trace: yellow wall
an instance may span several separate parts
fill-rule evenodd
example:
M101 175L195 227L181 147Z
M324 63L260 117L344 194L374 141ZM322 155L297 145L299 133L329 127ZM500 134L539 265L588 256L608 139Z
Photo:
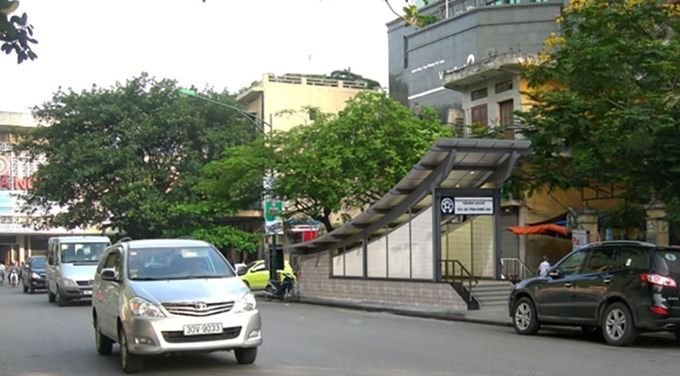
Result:
M270 122L270 117L274 129L280 131L286 131L298 125L310 122L309 114L302 107L318 107L322 112L331 113L336 113L344 109L347 100L359 93L361 89L345 87L350 84L340 80L324 80L328 82L336 82L338 87L313 85L314 80L304 77L300 77L300 83L273 82L269 75L265 74L260 82L239 95L237 101L246 107L249 112L256 112L265 122ZM280 111L295 111L291 114L281 114ZM261 101L264 97L264 112L262 112Z

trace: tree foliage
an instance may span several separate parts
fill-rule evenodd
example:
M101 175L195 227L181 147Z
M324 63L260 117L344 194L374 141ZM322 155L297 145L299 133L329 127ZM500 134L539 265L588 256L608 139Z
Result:
M385 0L386 4L392 12L394 14L404 22L406 26L411 26L424 27L437 21L438 20L437 16L430 14L424 14L420 12L417 5L410 0L405 0L405 5L401 8L402 13L398 12L392 5L389 0ZM429 0L423 0L424 5L429 5Z
M398 182L422 156L437 138L451 134L439 123L436 113L428 109L420 116L416 116L406 107L379 92L363 92L347 102L346 108L337 115L318 113L313 123L296 127L285 133L277 133L264 144L256 143L229 151L222 160L211 163L204 171L203 187L210 187L212 194L227 200L244 200L241 204L255 198L260 191L263 177L255 172L274 171L275 177L271 194L287 201L287 216L312 218L323 223L329 231L333 229L332 215L348 216L352 210L361 209L376 201Z
M37 54L32 50L31 45L37 43L37 40L33 38L33 26L28 23L28 17L25 12L20 16L11 14L15 12L19 4L19 1L5 0L0 0L0 40L2 44L0 47L0 51L4 51L7 54L16 53L18 64L28 59L33 60L37 58Z
M61 90L54 94L52 100L35 109L35 117L48 126L37 127L18 147L32 159L42 163L34 175L34 182L26 197L25 211L34 215L36 226L92 226L117 230L134 237L160 236L167 231L183 227L195 219L173 215L176 205L196 203L201 198L194 188L198 182L200 170L207 163L218 158L224 149L255 138L257 134L251 123L235 115L234 111L190 98L179 98L176 81L158 80L143 74L107 89L95 87L79 93ZM208 91L204 94L221 101L234 102L231 96Z
M677 5L669 5L655 0L583 1L571 1L560 19L562 35L549 38L541 63L528 69L527 75L531 90L532 108L521 114L529 128L525 133L532 143L533 155L516 179L523 187L535 188L545 184L551 187L595 187L602 184L614 184L626 191L629 199L645 200L656 197L671 205L677 205L680 188L680 121L680 19Z

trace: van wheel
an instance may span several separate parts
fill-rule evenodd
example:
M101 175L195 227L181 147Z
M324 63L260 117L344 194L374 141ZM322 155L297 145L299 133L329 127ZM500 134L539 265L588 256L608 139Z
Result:
M120 326L118 335L119 339L120 349L121 367L125 373L137 373L141 371L143 364L143 360L140 356L130 353L128 349L128 343L124 329Z
M602 330L605 340L609 345L618 346L627 346L634 342L637 336L637 330L634 325L632 314L626 305L617 301L606 308L602 317Z
M112 351L113 341L109 338L103 335L101 332L97 318L95 315L94 321L95 343L98 354L103 355L110 355Z
M535 307L532 301L527 297L523 297L514 305L512 317L513 325L518 334L529 335L535 334L539 330L540 326L537 316Z
M61 297L58 286L57 289L55 296L55 301L58 307L63 307L66 305L66 301Z
M239 364L252 364L256 360L257 352L257 346L252 348L239 348L234 350L235 355L236 359Z

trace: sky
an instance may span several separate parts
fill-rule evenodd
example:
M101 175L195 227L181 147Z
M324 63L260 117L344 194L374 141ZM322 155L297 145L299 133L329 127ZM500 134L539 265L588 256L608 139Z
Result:
M328 74L335 70L350 68L352 72L378 81L386 88L388 79L387 22L396 18L382 0L177 0L22 0L15 14L28 13L29 22L34 26L34 37L40 42L32 48L38 55L38 59L17 64L15 55L0 54L0 111L29 112L32 107L50 100L59 87L78 91L90 89L94 83L99 87L109 87L145 72L158 79L167 78L177 80L181 86L225 90L233 93L261 79L264 73L284 74L291 73ZM401 1L391 0L394 5L401 6Z

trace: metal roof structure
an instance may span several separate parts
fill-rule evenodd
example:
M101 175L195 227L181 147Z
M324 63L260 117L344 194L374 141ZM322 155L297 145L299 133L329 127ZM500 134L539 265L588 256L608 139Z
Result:
M410 215L432 206L431 192L436 188L476 189L491 185L498 186L509 177L519 156L530 154L530 142L523 140L479 139L463 138L445 138L436 142L425 155L401 181L379 200L361 214L342 226L313 240L287 245L285 249L300 253L312 253L332 249L351 248L359 244L366 238L371 239L382 236L387 229L397 227L409 220Z

